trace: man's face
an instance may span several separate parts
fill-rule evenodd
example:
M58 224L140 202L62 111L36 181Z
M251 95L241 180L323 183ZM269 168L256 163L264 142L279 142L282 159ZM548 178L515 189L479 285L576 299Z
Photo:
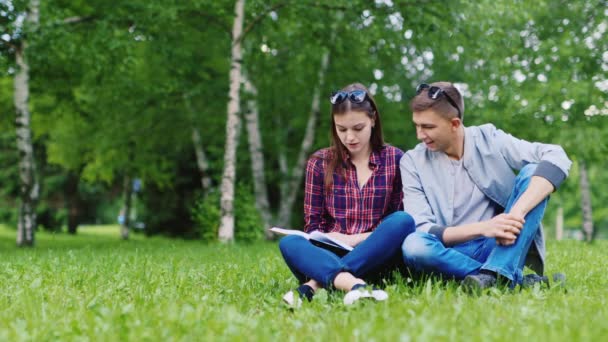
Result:
M437 151L446 152L452 149L453 138L456 133L456 129L459 124L454 125L454 120L460 120L458 119L449 119L443 117L431 109L426 110L413 113L413 119L416 129L417 139L426 144L426 147L432 151Z

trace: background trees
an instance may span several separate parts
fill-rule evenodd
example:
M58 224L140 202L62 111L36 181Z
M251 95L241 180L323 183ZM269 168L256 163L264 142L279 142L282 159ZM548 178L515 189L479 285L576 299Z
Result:
M75 233L79 223L113 222L121 210L145 226L145 233L192 237L218 236L220 196L225 164L227 111L229 100L240 109L231 111L233 123L235 152L234 177L234 224L236 237L261 238L266 224L301 227L301 161L314 150L329 144L327 94L355 80L368 85L379 103L387 141L405 150L416 144L407 104L417 83L442 79L457 82L466 96L465 123L474 124L490 121L522 138L561 143L575 161L572 177L553 198L546 221L552 227L562 212L566 228L600 232L608 223L608 211L592 205L604 202L606 195L596 190L604 179L608 105L605 98L608 90L607 3L600 0L581 2L527 1L428 2L398 1L245 1L243 9L243 27L240 36L241 56L231 54L236 39L232 34L236 1L131 1L114 4L98 0L88 2L55 0L40 2L38 23L28 28L25 21L28 1L1 1L0 7L0 54L0 183L0 220L17 225L21 184L17 164L24 156L18 153L14 112L31 111L32 153L41 195L36 211L41 226ZM27 40L30 97L28 107L15 107L13 88L25 68L17 64L17 47ZM230 83L231 57L241 67L241 80ZM130 202L135 178L144 185L137 201ZM138 215L129 215L131 202Z

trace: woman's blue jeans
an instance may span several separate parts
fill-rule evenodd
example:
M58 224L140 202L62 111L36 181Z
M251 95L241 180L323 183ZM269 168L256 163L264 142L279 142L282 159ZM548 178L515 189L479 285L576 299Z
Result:
M325 249L315 246L303 237L294 235L286 236L280 240L279 247L285 261L292 272L301 284L313 278L325 288L333 288L334 278L341 272L348 272L359 278L374 276L386 270L387 266L397 266L403 263L403 257L401 253L401 245L407 236L415 230L414 221L410 215L402 211L398 211L387 216L383 220L372 234L350 252L340 258L335 254Z
M523 268L528 251L540 226L548 199L547 197L526 215L524 226L514 244L509 246L498 245L494 238L488 238L482 237L447 248L435 235L419 232L410 235L403 244L403 252L406 264L417 271L437 273L450 278L462 279L470 274L476 274L483 269L495 272L509 279L513 285L521 283L523 276ZM509 212L512 206L527 188L537 164L530 164L521 169L516 179L514 188L510 196L505 212Z

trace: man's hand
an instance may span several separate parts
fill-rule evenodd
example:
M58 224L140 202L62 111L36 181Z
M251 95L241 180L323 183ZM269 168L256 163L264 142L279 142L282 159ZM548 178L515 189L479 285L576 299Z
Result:
M489 238L496 238L497 244L505 246L511 245L515 243L515 241L521 230L525 221L521 215L514 213L507 214L503 213L494 217L488 221L486 221L487 225L482 231L482 235Z

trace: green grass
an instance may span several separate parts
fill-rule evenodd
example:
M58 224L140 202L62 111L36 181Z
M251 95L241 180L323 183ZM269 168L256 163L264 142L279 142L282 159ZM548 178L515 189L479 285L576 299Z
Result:
M608 283L608 240L589 245L575 241L549 242L548 272L564 271L568 278L568 291L531 289L513 292L498 290L476 297L464 294L455 282L422 281L417 283L396 277L387 287L390 297L385 303L359 303L350 308L342 305L342 294L322 291L313 302L294 312L285 309L279 301L283 293L297 285L283 261L275 243L260 243L253 245L205 245L197 242L135 236L129 241L119 241L118 226L82 228L77 236L37 233L37 246L31 250L15 248L15 232L0 226L0 341L88 340L115 341L271 340L337 340L444 341L461 340L484 341L493 340L516 341L600 341L608 337L608 312L606 298Z

